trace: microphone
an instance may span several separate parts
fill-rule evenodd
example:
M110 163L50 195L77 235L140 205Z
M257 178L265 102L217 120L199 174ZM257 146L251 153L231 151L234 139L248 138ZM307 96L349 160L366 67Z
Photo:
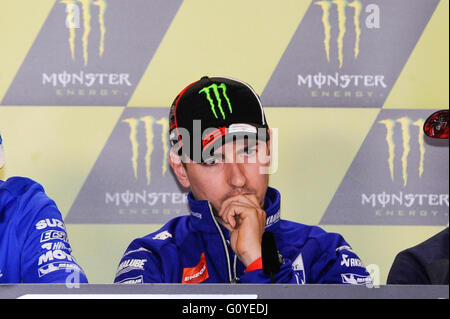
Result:
M262 258L263 270L265 274L270 275L272 284L274 281L273 275L279 272L281 264L280 262L277 248L275 238L272 232L268 231L263 232L261 248L262 250Z

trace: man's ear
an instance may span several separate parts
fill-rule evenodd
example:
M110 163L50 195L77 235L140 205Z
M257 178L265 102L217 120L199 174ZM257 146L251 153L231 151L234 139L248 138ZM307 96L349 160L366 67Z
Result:
M276 127L275 129L268 129L269 138L266 144L266 152L258 152L258 159L261 164L260 169L260 174L272 174L276 172L278 167L278 142L277 144L278 134Z
M185 163L182 162L182 158L177 154L176 154L172 151L170 151L169 160L169 162L179 182L183 187L188 188L190 187L190 183L189 179L187 175L186 167Z
M272 152L271 148L273 136L272 131L272 129L268 128L267 131L267 135L268 133L269 137L266 143L266 154L262 154L262 158L263 157L260 161L269 167L271 165L272 157Z

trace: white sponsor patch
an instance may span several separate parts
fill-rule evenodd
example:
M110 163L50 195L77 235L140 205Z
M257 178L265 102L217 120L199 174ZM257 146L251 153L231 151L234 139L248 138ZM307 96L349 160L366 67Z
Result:
M153 238L153 239L164 240L168 238L172 238L172 234L171 234L167 231L163 231L163 232L156 234Z
M342 280L342 281L344 284L363 285L371 284L372 282L371 277L369 276L365 276L351 273L347 273L345 274L341 274Z
M235 124L231 124L228 129L228 133L244 132L257 134L257 130L256 127L253 126L248 124L242 123L239 123Z

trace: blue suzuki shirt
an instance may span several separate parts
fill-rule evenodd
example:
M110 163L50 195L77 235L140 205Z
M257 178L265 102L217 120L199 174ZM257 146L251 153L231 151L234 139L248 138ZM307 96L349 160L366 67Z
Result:
M233 252L229 243L229 231L218 223L208 201L196 201L190 192L188 198L191 214L174 218L158 231L141 238L135 239L128 247L118 266L115 282L120 283L271 283L271 278L261 269L245 272L245 267ZM309 284L320 283L371 284L371 278L358 256L354 253L340 234L326 232L320 228L280 219L280 195L278 191L269 187L265 197L266 229L274 234L279 252L283 261L280 270L272 279L277 283Z
M42 186L31 179L20 177L13 177L5 181L0 181L0 283L65 283L70 284L87 283L87 279L82 269L71 254L71 248L68 242L66 230L61 214L54 201L46 195Z

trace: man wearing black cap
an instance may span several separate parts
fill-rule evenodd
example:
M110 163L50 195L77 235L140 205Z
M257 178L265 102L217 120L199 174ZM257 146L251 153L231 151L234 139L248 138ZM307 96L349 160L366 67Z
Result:
M328 283L371 284L371 279L360 259L340 235L326 232L318 227L305 225L280 219L281 195L277 190L268 186L271 151L271 135L259 97L248 84L234 79L219 77L204 77L184 88L175 99L169 112L171 152L170 164L180 184L190 189L188 201L191 212L188 216L174 218L156 232L134 240L129 246L119 264L115 282L124 283L164 282L169 283L296 283Z

